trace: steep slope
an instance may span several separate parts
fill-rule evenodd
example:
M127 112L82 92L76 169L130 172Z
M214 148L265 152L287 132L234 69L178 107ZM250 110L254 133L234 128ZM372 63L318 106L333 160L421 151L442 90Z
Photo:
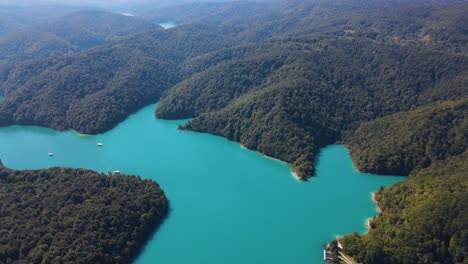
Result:
M129 263L143 247L145 242L164 218L168 210L168 202L164 193L156 183L133 176L99 174L92 171L80 169L53 168L45 170L23 171L13 171L0 166L0 262L5 263Z
M125 16L102 11L79 11L60 18L52 22L46 24L19 30L3 36L0 39L0 60L21 60L46 57L51 56L65 55L94 47L118 40L128 35L156 28L159 27L154 24L132 17Z
M196 118L181 128L220 135L239 142L250 148L293 164L293 169L304 179L312 175L314 157L320 147L341 139L341 130L355 128L360 121L370 120L430 102L448 98L455 99L467 96L466 81L456 82L452 80L464 80L468 60L464 56L422 51L395 45L378 44L374 42L341 38L318 39L314 38L296 38L267 42L261 45L249 45L222 51L191 60L186 63L186 71L195 73L191 78L173 87L162 100L156 112L157 116L163 118ZM447 83L454 85L447 89ZM429 90L436 93L426 94Z
M181 75L178 67L185 58L214 50L226 45L223 28L214 28L194 25L179 28L173 31L157 30L141 34L112 45L105 46L69 57L45 59L17 64L9 64L2 69L0 89L5 97L0 107L0 124L5 125L13 124L38 125L46 126L61 130L72 129L85 133L100 133L108 130L134 112L146 105L157 101L162 92L180 81Z

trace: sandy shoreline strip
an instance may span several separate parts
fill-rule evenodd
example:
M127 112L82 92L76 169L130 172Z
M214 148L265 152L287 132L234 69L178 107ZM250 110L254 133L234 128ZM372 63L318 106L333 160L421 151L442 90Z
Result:
M373 218L368 218L366 222L367 231L369 232L371 230L371 226L370 223L372 219Z
M304 180L301 179L296 172L292 171L291 170L292 175L296 178L296 180L303 182Z

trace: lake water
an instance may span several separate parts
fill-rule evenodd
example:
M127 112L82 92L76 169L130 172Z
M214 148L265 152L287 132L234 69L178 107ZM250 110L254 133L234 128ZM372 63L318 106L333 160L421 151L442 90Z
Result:
M44 128L15 126L0 128L0 156L6 166L16 169L48 168L52 166L83 167L103 172L119 170L123 173L140 175L157 181L166 192L171 204L171 211L167 219L146 247L136 263L140 264L159 263L171 264L202 263L291 263L300 264L323 263L322 256L323 245L337 236L356 231L364 234L366 219L376 214L376 206L371 200L371 193L381 187L406 179L402 177L389 177L364 174L355 171L347 149L340 145L329 146L321 151L316 176L308 182L300 182L293 177L289 166L261 155L253 151L242 149L239 144L211 135L176 130L177 126L185 121L173 121L155 120L154 115L155 104L143 109L107 133L95 136L84 136L71 131L59 132ZM105 145L101 148L96 146L97 141ZM55 157L48 157L47 152L53 152Z
M168 29L178 26L178 23L169 21L167 22L163 22L157 24L165 29Z

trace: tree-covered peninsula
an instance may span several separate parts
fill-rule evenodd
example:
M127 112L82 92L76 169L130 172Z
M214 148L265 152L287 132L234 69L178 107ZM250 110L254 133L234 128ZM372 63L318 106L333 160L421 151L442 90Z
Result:
M129 263L139 252L167 214L168 202L164 193L155 182L134 176L116 175L108 175L82 169L53 168L44 170L18 171L8 169L0 165L0 263Z

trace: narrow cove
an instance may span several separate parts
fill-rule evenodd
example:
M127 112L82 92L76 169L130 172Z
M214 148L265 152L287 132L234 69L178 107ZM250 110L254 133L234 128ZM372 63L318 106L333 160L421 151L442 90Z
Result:
M0 157L5 165L14 169L32 169L59 166L91 169L103 172L118 170L126 174L135 174L157 181L165 191L171 203L171 211L167 219L146 247L136 263L302 263L322 263L322 245L340 235L356 231L362 233L366 231L365 220L376 214L376 207L371 198L371 193L381 186L387 186L405 179L404 177L387 177L360 173L355 170L347 150L341 145L330 146L322 150L317 168L317 176L306 183L297 181L291 174L290 166L265 157L253 151L242 149L239 144L215 136L176 130L177 126L186 121L167 121L154 119L155 104L143 109L107 133L95 136L80 135L72 131L59 132L44 128L16 126L0 128ZM104 147L98 148L96 142L102 142ZM48 157L47 152L53 152L56 156Z

